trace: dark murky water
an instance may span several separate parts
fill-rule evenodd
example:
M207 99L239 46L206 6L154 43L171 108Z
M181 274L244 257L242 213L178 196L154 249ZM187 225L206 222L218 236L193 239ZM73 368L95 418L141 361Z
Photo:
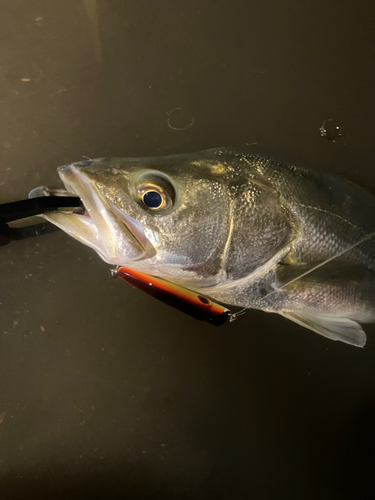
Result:
M110 278L108 267L91 251L60 232L1 247L0 350L0 498L139 498L363 499L375 497L375 327L367 326L369 341L365 351L331 342L278 317L251 311L234 324L217 329L195 321ZM375 33L369 3L310 0L302 2L243 1L167 2L104 0L66 0L62 2L3 0L0 10L0 201L22 200L33 186L58 184L56 166L88 156L143 156L192 151L218 146L250 145L288 160L342 174L375 192L374 149ZM335 142L322 137L320 128L327 119L340 128L341 139Z

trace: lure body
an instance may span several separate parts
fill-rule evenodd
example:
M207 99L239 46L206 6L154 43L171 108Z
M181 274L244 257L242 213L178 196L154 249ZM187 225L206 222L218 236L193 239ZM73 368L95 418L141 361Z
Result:
M228 309L221 305L212 301L198 293L167 281L126 267L120 267L117 271L117 276L138 289L159 300L197 319L211 323L215 326L219 326L229 321L234 321L235 317Z

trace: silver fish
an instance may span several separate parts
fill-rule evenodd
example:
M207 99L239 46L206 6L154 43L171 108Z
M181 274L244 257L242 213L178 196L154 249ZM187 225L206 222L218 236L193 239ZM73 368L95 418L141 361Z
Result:
M280 314L301 325L326 337L358 346L365 346L366 336L360 324L375 322L375 223L375 198L359 187L336 176L280 162L243 151L228 149L213 149L197 153L151 158L104 158L83 161L59 167L58 171L67 191L80 197L86 209L85 214L46 213L45 218L79 241L92 248L109 264L126 266L182 285L226 304ZM39 194L34 189L32 196Z

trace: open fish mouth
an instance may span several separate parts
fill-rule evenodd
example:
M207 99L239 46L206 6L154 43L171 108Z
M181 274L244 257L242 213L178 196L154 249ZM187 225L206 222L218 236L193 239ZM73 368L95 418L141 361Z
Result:
M84 161L63 166L58 168L58 173L67 191L50 189L44 187L36 188L29 193L30 198L40 196L52 195L63 196L76 196L80 198L84 207L84 211L80 211L68 213L64 212L46 213L43 217L77 240L96 251L105 262L114 265L123 265L133 261L143 260L154 256L156 252L154 247L145 235L144 226L115 205L112 201L101 194L92 180L82 169L90 165L89 161Z

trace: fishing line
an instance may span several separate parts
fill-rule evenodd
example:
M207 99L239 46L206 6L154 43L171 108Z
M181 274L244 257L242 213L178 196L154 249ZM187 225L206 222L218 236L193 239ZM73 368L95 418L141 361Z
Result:
M279 290L284 288L296 281L318 269L322 267L335 259L340 257L354 249L358 246L374 237L375 236L375 232L371 232L373 233L368 234L363 237L358 241L347 248L338 253L313 267L307 271L296 277L291 280L283 285L279 287L266 296L267 297Z

